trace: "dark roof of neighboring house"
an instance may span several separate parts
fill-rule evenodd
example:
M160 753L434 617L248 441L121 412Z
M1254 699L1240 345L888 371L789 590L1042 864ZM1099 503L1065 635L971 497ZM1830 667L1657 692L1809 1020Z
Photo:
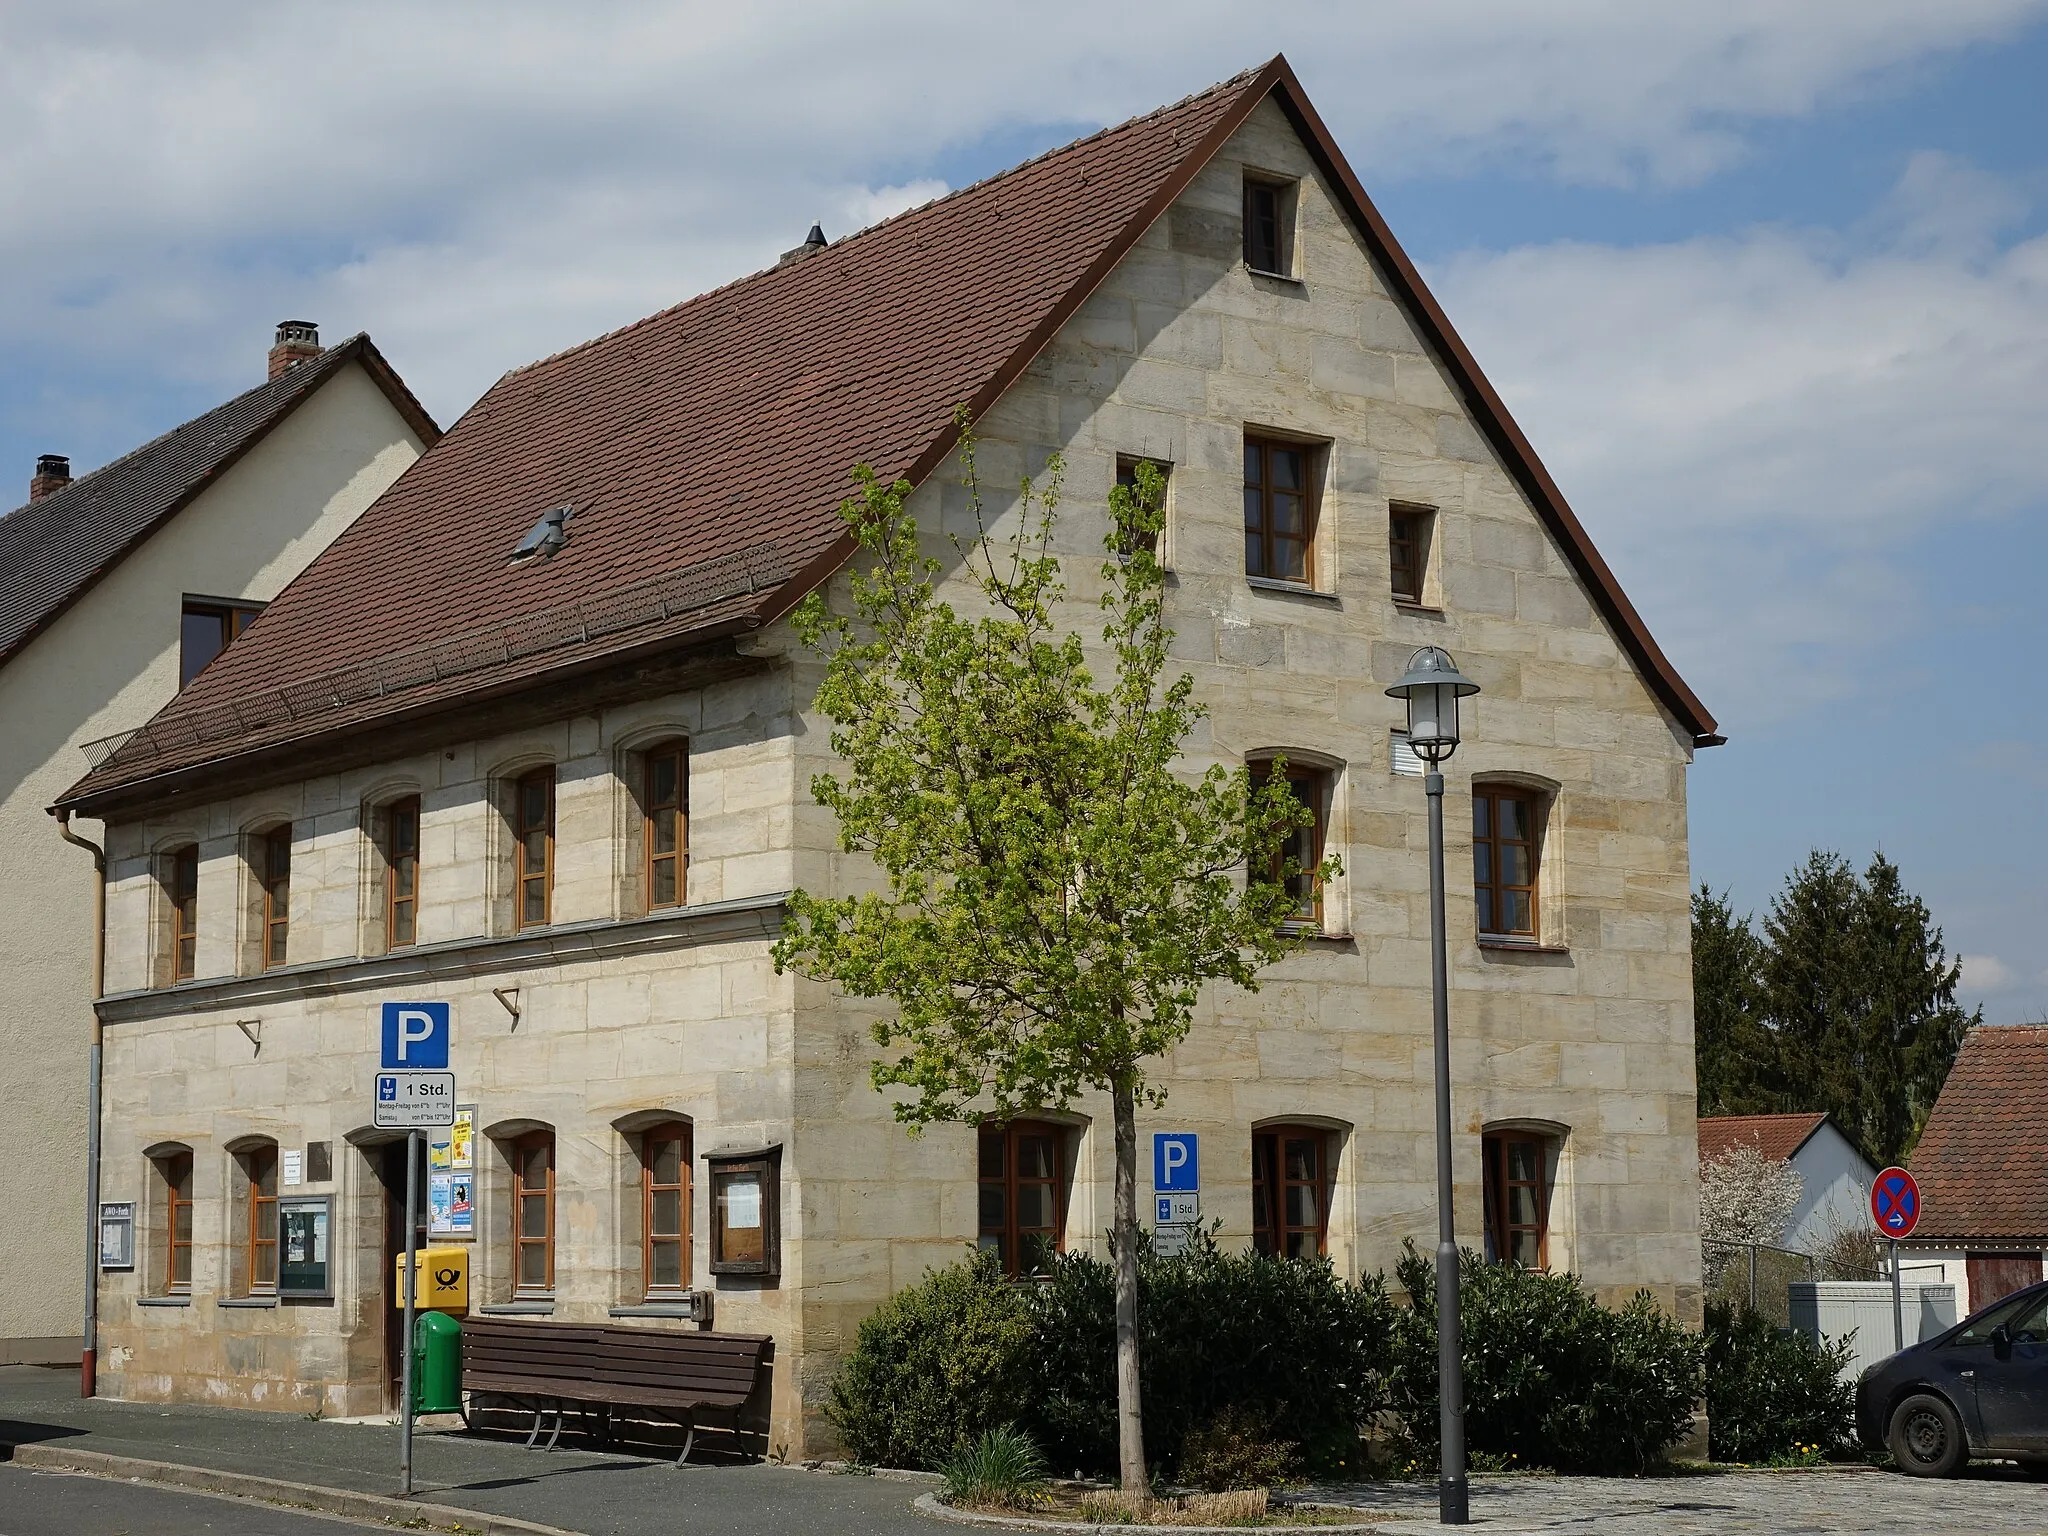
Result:
M1986 1026L1967 1034L1908 1164L1920 1188L1922 1215L1913 1239L2048 1239L2048 1026Z
M1825 1112L1795 1113L1701 1118L1698 1122L1699 1157L1702 1162L1721 1157L1739 1145L1753 1145L1767 1158L1783 1162L1797 1153L1828 1118Z
M919 484L954 446L956 405L984 414L1260 103L1273 95L1301 133L1374 255L1657 696L1700 745L1715 741L1713 720L1671 667L1341 156L1283 58L1183 101L1081 140L840 241L505 376L399 481L272 603L251 642L231 648L156 718L66 793L64 804L103 808L174 794L226 772L256 773L310 741L419 721L438 708L774 620L853 552L839 511L855 463ZM508 553L546 511L573 505L567 546L552 558L512 567Z
M360 333L45 496L0 517L0 667L6 664L97 582L218 479L250 449L348 364L359 361L429 447L439 436L439 429L364 333Z

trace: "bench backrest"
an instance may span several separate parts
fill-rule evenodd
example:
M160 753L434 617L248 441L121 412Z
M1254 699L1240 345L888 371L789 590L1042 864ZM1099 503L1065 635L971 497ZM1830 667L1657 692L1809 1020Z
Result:
M464 1321L461 1337L462 1367L465 1375L526 1378L531 1380L569 1383L595 1379L606 1330L600 1326L565 1325L508 1318L477 1318Z
M667 1393L685 1393L738 1406L764 1388L773 1352L772 1336L570 1324L489 1317L466 1321L461 1335L464 1375L562 1383L593 1382L621 1388L645 1388Z

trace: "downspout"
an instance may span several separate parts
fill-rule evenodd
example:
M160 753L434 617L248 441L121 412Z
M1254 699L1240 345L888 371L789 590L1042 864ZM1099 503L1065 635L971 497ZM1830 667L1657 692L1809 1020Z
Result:
M103 1026L95 1005L104 992L106 888L106 860L104 849L70 830L68 809L53 809L61 838L90 852L96 869L94 928L93 996L95 1002L90 1039L88 1079L88 1164L86 1172L86 1275L80 1384L82 1398L95 1396L98 1310L97 1276L99 1257L98 1209L100 1201L101 1103Z

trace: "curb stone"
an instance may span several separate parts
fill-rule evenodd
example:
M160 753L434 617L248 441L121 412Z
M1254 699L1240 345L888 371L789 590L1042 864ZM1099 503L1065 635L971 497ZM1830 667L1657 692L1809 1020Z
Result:
M160 1462L41 1444L0 1447L13 1465L34 1470L82 1473L103 1478L137 1481L303 1509L402 1528L461 1532L465 1536L580 1536L555 1527L458 1507L179 1464Z
M919 1496L911 1506L919 1513L942 1520L993 1528L1059 1532L1155 1532L1165 1536L1241 1536L1245 1526L1217 1526L1107 1525L1081 1521L1038 1519L1020 1515L995 1515L964 1511L945 1504L934 1493ZM1369 1523L1293 1527L1304 1532L1326 1533L1330 1536L1389 1536L1385 1516Z

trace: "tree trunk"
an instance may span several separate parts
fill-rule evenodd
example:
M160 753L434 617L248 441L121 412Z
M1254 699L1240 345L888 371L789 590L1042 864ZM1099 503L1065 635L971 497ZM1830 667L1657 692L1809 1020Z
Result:
M1138 1323L1138 1245L1141 1235L1137 1218L1136 1176L1137 1152L1134 1092L1128 1078L1119 1080L1113 1090L1116 1164L1114 1197L1115 1303L1119 1453L1122 1487L1126 1492L1145 1493L1149 1487L1144 1451Z

